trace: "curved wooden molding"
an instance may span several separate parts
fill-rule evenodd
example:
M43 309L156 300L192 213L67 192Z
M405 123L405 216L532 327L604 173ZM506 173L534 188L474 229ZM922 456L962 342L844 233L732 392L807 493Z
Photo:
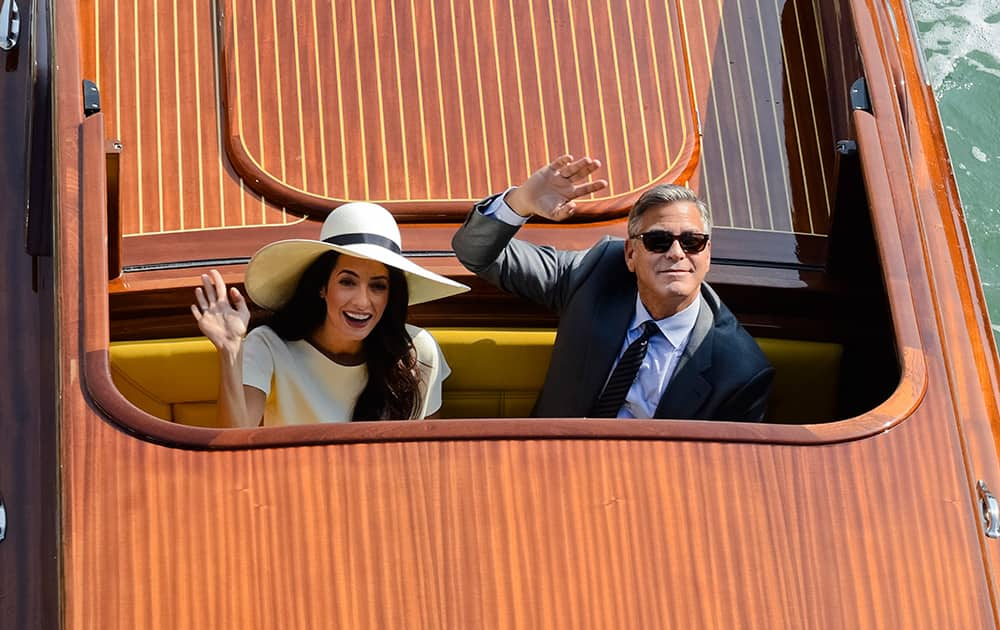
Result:
M870 203L874 211L876 231L893 318L902 377L894 393L875 409L856 418L825 424L795 426L717 422L656 420L625 422L614 420L570 419L541 420L523 419L356 423L250 429L209 429L171 424L139 410L123 397L111 381L108 356L108 293L106 275L106 226L103 120L100 113L84 121L82 134L83 168L82 220L84 259L82 267L84 350L83 382L95 405L126 431L151 441L196 449L228 449L353 442L517 438L527 439L568 438L687 440L813 445L855 440L880 433L907 419L922 402L928 389L928 373L908 276L927 272L923 269L908 269L900 231L900 217L911 217L915 211L912 195L893 196L891 188L906 190L906 184L891 177L882 148L878 119L864 112L855 112L854 118Z
M656 182L686 182L697 165L699 138L686 45L676 0L649 2L607 0L582 6L521 0L508 4L474 3L461 7L423 0L374 11L370 2L289 5L291 13L273 14L266 3L230 0L226 5L220 56L224 78L225 148L234 168L247 185L273 202L320 217L347 200L368 200L382 203L403 221L461 219L473 202L523 179L553 156L569 151L603 159L609 186L605 194L583 202L577 220L604 220L622 216L642 191ZM598 58L595 50L615 52Z
M111 381L108 352L108 300L107 296L104 167L101 115L96 115L83 123L84 181L82 235L86 264L82 265L84 292L84 355L83 382L95 405L130 434L155 442L196 449L233 449L357 442L509 438L530 439L561 438L688 440L814 445L859 439L885 431L908 417L922 401L929 382L906 278L904 258L891 201L878 193L887 184L881 150L872 138L874 118L860 119L859 132L873 206L887 209L878 214L877 228L887 270L899 270L899 275L887 275L903 375L900 384L887 401L860 417L832 423L802 426L670 420L623 421L586 419L522 419L367 422L251 429L210 429L172 424L139 410L120 393Z
M919 352L904 352L905 371L900 384L888 400L863 416L832 423L808 425L787 425L679 420L640 420L627 422L611 419L568 418L564 419L429 420L340 423L248 429L215 429L173 424L138 409L120 393L111 381L108 352L98 350L86 354L83 380L95 403L108 417L134 436L158 443L196 449L237 449L344 443L404 441L511 439L566 439L689 440L800 445L819 445L856 440L881 433L905 419L916 409L926 392L927 384L925 363Z

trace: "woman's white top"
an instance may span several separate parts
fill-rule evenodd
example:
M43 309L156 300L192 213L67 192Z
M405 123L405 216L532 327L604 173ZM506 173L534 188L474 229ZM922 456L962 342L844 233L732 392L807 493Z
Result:
M243 370L243 383L261 390L267 395L262 425L273 426L327 422L350 422L356 401L367 383L368 372L365 364L352 366L339 364L322 353L306 340L284 341L269 326L260 326L249 333L244 343ZM406 324L406 328L412 339L416 351L421 397L414 418L423 418L439 410L442 400L441 390L443 381L450 373L450 369L435 339L426 330Z

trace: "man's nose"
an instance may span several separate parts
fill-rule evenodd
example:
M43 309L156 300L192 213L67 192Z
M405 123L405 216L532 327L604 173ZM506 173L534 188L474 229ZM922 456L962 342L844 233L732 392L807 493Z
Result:
M667 257L673 260L679 260L685 258L685 252L684 252L679 239L674 239L667 251L666 254Z

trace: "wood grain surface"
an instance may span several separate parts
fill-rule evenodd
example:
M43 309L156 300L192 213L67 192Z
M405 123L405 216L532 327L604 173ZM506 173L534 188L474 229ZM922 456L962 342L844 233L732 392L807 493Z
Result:
M99 388L108 332L103 257L88 255L102 246L104 119L80 120L76 2L57 0L56 28L63 36L58 83L58 276L60 351L61 617L65 628L343 627L352 628L996 628L996 541L983 538L974 490L977 478L1000 488L995 438L997 362L939 126L916 114L934 114L930 89L911 79L902 93L889 88L887 49L900 49L899 72L914 77L916 50L908 36L894 34L888 22L907 23L903 4L850 0L840 9L850 8L877 115L855 111L850 122L857 135L903 376L894 396L871 414L821 427L775 427L696 422L555 422L399 423L349 426L296 447L267 446L269 431L229 432L216 452L209 441L181 446L143 437L108 413L121 411Z
M289 12L256 0L233 0L225 5L221 71L225 78L225 139L228 153L244 180L270 198L321 213L348 200L364 199L384 204L399 217L461 220L474 202L525 178L552 157L571 150L603 159L609 187L581 205L580 217L607 218L624 215L643 189L660 182L686 181L696 164L698 137L677 3L673 0L549 4L530 1L503 3L372 2L292 3Z
M934 420L930 409L886 434L860 442L811 448L695 442L591 440L402 442L217 453L177 450L138 441L91 417L67 430L66 498L72 507L64 518L67 628L331 627L374 628L557 627L988 628L991 614L972 507L966 492L960 450L941 448L956 441L955 428Z
M709 199L717 226L826 235L833 194L834 140L850 137L845 86L860 73L844 0L832 2L630 0L610 12L604 2L558 6L530 0L491 4L459 2L291 2L288 12L265 0L152 2L89 0L80 4L82 74L101 87L107 137L121 141L120 210L125 264L145 264L146 236L226 230L247 257L263 240L239 228L265 226L292 233L303 218L284 206L322 215L341 199L388 200L402 220L435 221L454 228L471 199L516 182L555 152L591 152L604 159L613 197L593 200L594 208L627 207L627 199L642 183L664 178L687 181Z

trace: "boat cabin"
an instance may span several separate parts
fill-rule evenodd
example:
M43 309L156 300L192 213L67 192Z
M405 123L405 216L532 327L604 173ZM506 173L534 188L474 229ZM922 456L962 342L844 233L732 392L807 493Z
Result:
M432 329L454 371L445 384L444 418L527 418L544 377L556 316L488 286L456 264L449 238L476 200L521 181L552 156L569 150L602 158L610 187L589 199L572 224L530 224L520 236L564 248L585 248L605 234L624 235L624 216L643 189L661 182L688 184L705 197L713 211L713 264L709 279L778 369L767 421L810 425L858 416L888 399L899 382L900 368L851 115L870 110L858 46L846 12L795 2L773 7L721 12L693 3L588 7L429 8L434 14L427 25L416 8L402 3L389 12L336 3L286 14L256 3L150 11L126 16L97 4L81 18L96 42L84 55L82 72L99 89L106 146L108 215L110 373L114 385L128 401L149 415L185 425L214 426L218 376L212 345L201 339L187 308L201 272L216 266L237 285L248 257L259 246L280 238L315 237L325 214L347 200L372 200L391 208L403 226L406 255L475 287L469 295L413 309L412 322ZM123 28L163 36L156 26L164 20L178 29L169 62L127 38L97 49L100 34ZM218 30L183 28L202 19L218 24Z
M0 102L10 106L0 158L14 182L4 286L11 355L23 357L23 369L1 385L0 433L19 436L0 449L0 627L171 627L971 628L996 626L1000 467L997 456L999 381L994 342L937 114L905 0L430 1L64 0L28 3L0 0ZM625 236L625 215L642 190L665 181L691 186L713 212L711 284L777 369L764 423L528 417L549 362L557 316L475 278L456 261L450 239L476 201L515 184L562 152L601 158L608 188L584 200L571 222L529 221L517 237L566 249L584 249L606 235ZM188 310L202 273L214 268L241 290L247 260L262 245L284 238L315 238L327 213L359 199L385 205L400 223L405 256L472 287L467 294L410 308L410 322L433 331L451 367L440 419L229 429L218 426L216 357Z

